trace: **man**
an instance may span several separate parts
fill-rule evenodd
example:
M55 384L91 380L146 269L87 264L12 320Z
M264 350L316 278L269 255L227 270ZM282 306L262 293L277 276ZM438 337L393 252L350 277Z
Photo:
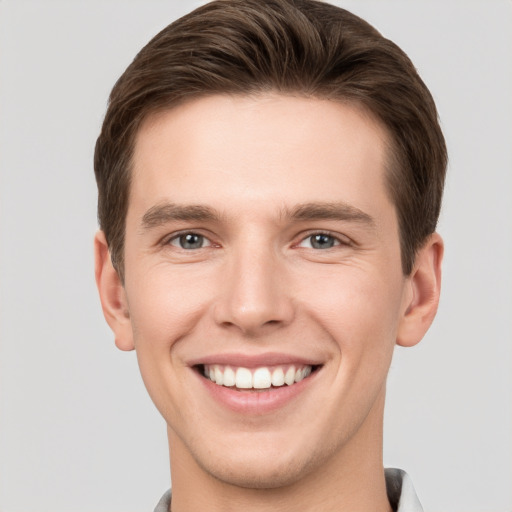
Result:
M171 467L173 512L241 510L404 511L421 510L408 477L402 471L382 469L382 428L386 378L395 344L411 346L419 342L435 317L439 296L443 243L436 230L446 167L446 150L433 99L405 54L360 18L329 4L306 0L223 0L205 5L166 28L142 50L115 85L96 148L95 168L98 185L100 231L95 238L96 278L104 312L120 350L136 350L142 377L153 401L167 422ZM161 500L156 511L171 510L170 491Z

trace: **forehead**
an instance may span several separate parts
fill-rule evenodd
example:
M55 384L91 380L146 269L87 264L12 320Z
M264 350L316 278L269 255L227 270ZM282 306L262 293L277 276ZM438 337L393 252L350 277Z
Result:
M267 206L273 202L279 208L291 206L295 203L318 201L358 201L358 208L370 207L375 195L385 196L385 175L388 141L387 133L373 117L356 106L334 101L290 96L274 93L251 96L215 95L193 100L165 111L149 116L141 126L136 138L130 203L148 208L160 201L206 203L225 209L259 201Z

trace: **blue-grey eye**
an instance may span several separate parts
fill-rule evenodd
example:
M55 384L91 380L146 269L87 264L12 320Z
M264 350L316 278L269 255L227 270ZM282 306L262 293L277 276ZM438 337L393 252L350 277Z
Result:
M171 245L187 250L199 249L204 247L210 245L209 241L203 236L199 234L195 233L186 233L173 238L170 242Z
M327 249L331 248L336 245L337 241L333 236L326 234L315 234L308 237L312 248L317 249Z

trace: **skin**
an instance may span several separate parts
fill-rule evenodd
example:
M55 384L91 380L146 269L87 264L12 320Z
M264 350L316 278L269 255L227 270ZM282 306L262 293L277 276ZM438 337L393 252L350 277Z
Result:
M440 236L434 233L419 252L410 277L402 274L396 211L385 188L387 134L377 121L354 106L330 101L268 93L255 96L212 96L192 101L148 118L138 133L133 162L133 178L126 227L124 287L112 266L104 233L96 234L96 276L104 313L121 350L136 350L140 368L148 392L168 424L174 512L207 510L288 511L389 511L382 465L382 426L386 378L395 344L410 346L420 341L434 318L438 303L443 245ZM319 366L295 396L270 413L242 412L230 409L214 398L191 363L225 354L238 357L275 355L312 361ZM182 247L184 232L201 235L199 248ZM313 244L315 234L327 234L322 247Z

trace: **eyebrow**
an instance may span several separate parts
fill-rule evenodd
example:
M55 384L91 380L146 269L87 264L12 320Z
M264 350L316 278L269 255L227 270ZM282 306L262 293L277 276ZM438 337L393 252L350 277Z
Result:
M283 216L302 221L317 220L331 220L348 221L365 224L371 227L375 227L376 223L374 218L358 208L343 202L325 203L319 202L301 204L297 206L290 211L285 209Z
M291 209L286 208L281 211L282 218L300 221L329 220L349 221L364 224L375 228L375 221L373 217L358 208L343 202L313 202L300 204ZM213 209L204 205L179 205L172 203L162 203L149 208L142 217L141 228L146 229L152 229L173 221L220 221L220 215Z
M143 229L151 229L173 221L214 221L219 219L219 215L211 208L203 205L179 205L171 203L162 203L149 208L142 217L141 225Z

